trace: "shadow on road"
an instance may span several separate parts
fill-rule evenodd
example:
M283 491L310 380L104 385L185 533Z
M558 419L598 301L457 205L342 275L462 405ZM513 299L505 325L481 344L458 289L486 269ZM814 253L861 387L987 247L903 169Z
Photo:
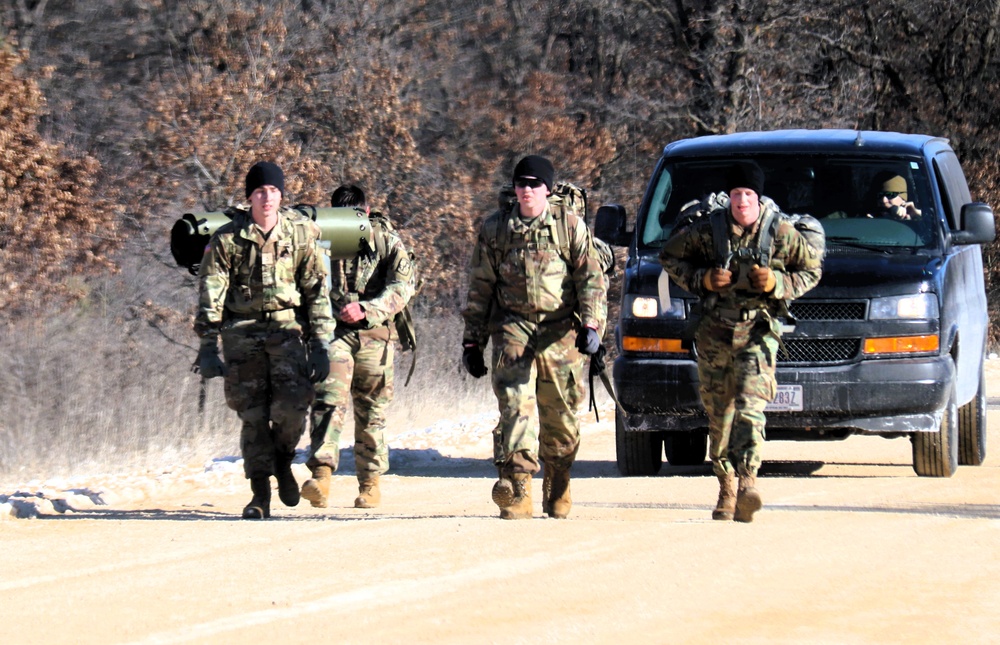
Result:
M965 505L929 504L863 506L859 505L834 505L766 504L764 510L768 513L859 513L949 517L963 519L1000 519L1000 505L969 504ZM73 515L38 515L37 520L75 521L86 520L142 521L216 521L253 523L260 521L243 520L238 513L227 513L215 510L186 509L178 510L153 509L120 510L110 509L76 511ZM267 522L362 522L396 520L471 519L495 519L495 515L439 514L400 514L375 511L340 511L333 509L320 513L298 514L291 510L285 509L267 520ZM594 509L646 509L651 510L690 511L696 514L693 520L712 521L709 516L710 505L672 502L645 502L619 503L574 501L574 507Z
M800 512L892 514L949 517L964 519L1000 519L1000 505L969 504L965 505L919 504L904 506L813 505L783 504L770 504L766 502L762 513L781 512ZM660 502L618 504L601 502L575 502L574 506L589 508L604 508L611 509L618 508L695 511L702 514L706 521L712 521L709 516L711 506L707 504Z
M456 457L444 455L435 449L390 449L390 474L404 476L454 478L495 478L497 473L489 458ZM912 467L908 464L889 464L885 463L802 460L764 460L759 472L761 477L866 478L899 478L901 471L908 476L912 474ZM578 459L574 464L571 475L575 478L595 478L620 477L616 461ZM657 477L694 477L713 476L710 463L707 459L701 464L689 466L673 466L664 462ZM349 448L341 450L341 461L337 475L356 475L353 454Z
M132 509L128 510L109 508L79 510L70 515L58 514L38 514L35 519L45 521L109 520L120 521L212 521L238 522L249 524L264 522L351 522L382 521L396 519L492 519L494 515L438 514L398 514L362 509L341 510L334 508L317 511L308 510L306 514L298 514L295 509L283 508L276 511L272 508L272 516L266 520L243 520L239 509L227 512L217 510L185 509Z

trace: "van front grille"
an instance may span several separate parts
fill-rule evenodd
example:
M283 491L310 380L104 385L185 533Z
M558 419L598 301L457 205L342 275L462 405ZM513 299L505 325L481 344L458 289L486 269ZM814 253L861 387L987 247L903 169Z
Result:
M831 302L811 301L793 301L788 309L794 319L799 320L821 321L836 320L865 320L866 312L866 301Z
M783 365L798 363L845 363L854 359L860 352L861 342L859 338L816 339L798 338L785 338L781 341L785 349L779 349L778 358L778 364Z

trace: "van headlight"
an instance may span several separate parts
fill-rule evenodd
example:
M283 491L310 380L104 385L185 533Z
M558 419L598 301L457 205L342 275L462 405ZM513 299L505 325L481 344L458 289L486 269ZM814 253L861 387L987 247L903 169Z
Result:
M872 299L869 318L873 320L921 319L937 319L939 314L937 296L932 293L920 293L922 294L876 298Z
M654 318L658 317L667 319L682 320L686 318L683 300L671 298L669 308L662 311L658 297L652 296L647 296L631 294L624 297L624 310L633 318Z

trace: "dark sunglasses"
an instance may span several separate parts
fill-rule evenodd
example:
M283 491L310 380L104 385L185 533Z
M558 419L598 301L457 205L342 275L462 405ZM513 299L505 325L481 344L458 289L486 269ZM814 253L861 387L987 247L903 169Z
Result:
M902 195L905 195L905 193L897 192L880 192L878 197L891 200Z
M535 189L545 185L543 181L538 179L528 178L519 178L514 181L514 185L519 188L530 188Z

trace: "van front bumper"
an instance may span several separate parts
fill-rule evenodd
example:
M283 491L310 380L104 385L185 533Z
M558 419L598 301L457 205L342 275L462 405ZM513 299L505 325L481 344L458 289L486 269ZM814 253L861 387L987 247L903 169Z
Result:
M802 387L803 410L792 412L767 412L767 427L817 431L835 429L874 434L902 434L937 431L953 390L956 375L953 360L945 355L919 358L869 360L843 365L799 365L778 367L777 380L780 385L798 385ZM623 355L617 358L613 367L613 377L617 395L627 415L625 428L642 431L659 430L682 431L707 427L707 419L701 405L697 367L693 360L679 360Z

